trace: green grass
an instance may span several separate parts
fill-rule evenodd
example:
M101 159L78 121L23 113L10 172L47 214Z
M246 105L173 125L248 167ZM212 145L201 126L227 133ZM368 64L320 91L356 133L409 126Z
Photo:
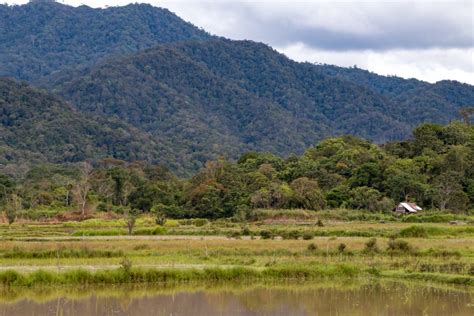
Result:
M330 278L343 277L381 278L390 274L397 274L400 278L412 274L421 280L472 286L472 278L474 274L474 228L467 223L462 225L452 225L444 223L413 223L404 217L387 220L392 214L361 212L350 210L337 210L330 217L327 211L316 212L299 210L259 210L260 216L271 219L243 223L225 219L214 221L199 219L169 220L164 226L157 226L152 216L144 216L138 219L132 236L128 236L124 219L92 219L80 222L53 223L31 222L19 222L10 226L0 225L2 240L0 255L1 278L4 285L69 284L85 284L90 282L95 284L126 283L168 282L245 279L300 279L326 277ZM128 271L116 270L126 256L133 265ZM376 239L376 250L367 249L366 245L372 237ZM446 214L431 214L431 221L438 221L435 216L442 216L447 221ZM350 221L340 221L333 218L350 218ZM318 219L322 219L323 225L317 225ZM371 218L365 222L360 218ZM158 235L168 235L165 239ZM3 271L10 268L16 271Z
M71 249L67 249L61 248L57 249L29 251L24 249L15 248L11 250L1 253L0 254L0 258L9 259L35 259L58 258L106 258L123 257L124 255L123 251L119 250L98 250L85 248Z
M71 285L110 284L141 283L157 283L203 281L211 282L255 280L295 279L304 280L326 277L356 277L361 271L356 267L348 265L325 265L309 267L299 266L267 268L261 269L238 267L226 269L218 268L194 269L183 270L173 269L127 269L121 268L113 270L105 270L93 272L85 270L72 270L64 272L53 272L40 270L30 273L22 273L12 270L8 270L0 273L0 284L7 287L23 286L30 287L34 286Z
M474 235L474 227L440 227L415 225L402 229L398 234L399 237L406 237L425 238L439 236L449 236Z

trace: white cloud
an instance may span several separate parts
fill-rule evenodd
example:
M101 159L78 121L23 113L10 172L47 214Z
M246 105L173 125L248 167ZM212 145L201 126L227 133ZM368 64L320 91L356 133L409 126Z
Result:
M463 82L469 83L474 85L474 48L468 49L444 49L404 50L400 49L385 51L361 50L345 51L336 51L320 50L309 48L302 43L299 43L285 47L276 48L292 59L299 61L306 61L314 63L319 63L332 64L349 67L356 65L356 66L379 74L388 75L396 75L405 78L416 78L431 82L447 79L457 80Z

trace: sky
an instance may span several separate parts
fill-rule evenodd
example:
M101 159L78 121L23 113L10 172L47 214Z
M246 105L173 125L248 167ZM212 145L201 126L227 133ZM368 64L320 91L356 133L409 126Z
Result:
M393 1L377 0L367 1L345 0L281 1L231 0L208 1L188 0L113 1L107 0L61 0L57 2L77 6L83 4L93 7L118 6L134 2L141 2L168 9L187 21L213 34L237 40L248 39L266 43L295 60L331 64L342 66L355 66L385 75L395 75L407 78L416 78L431 82L448 79L474 84L474 1L425 0L413 1L403 0ZM28 0L5 1L10 4L24 4Z

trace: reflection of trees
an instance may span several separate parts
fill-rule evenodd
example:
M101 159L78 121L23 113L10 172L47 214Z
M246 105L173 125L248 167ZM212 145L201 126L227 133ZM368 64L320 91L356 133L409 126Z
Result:
M95 288L60 288L36 290L38 301L26 299L33 289L14 291L0 290L0 315L18 316L23 315L50 315L52 311L57 315L128 315L132 313L139 316L158 315L250 315L255 314L278 315L303 314L310 315L377 315L434 314L450 315L455 314L462 314L470 302L471 296L470 292L455 291L451 288L436 288L412 283L390 282L373 282L354 280L347 284L332 280L322 280L318 283L264 284L257 285L247 284L222 284L212 287L196 284L189 284L176 287L128 287L124 286Z

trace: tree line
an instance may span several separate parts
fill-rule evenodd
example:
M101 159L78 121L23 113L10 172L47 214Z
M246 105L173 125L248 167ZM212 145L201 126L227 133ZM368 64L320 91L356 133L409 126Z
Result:
M412 139L378 145L353 136L344 136L327 139L308 149L301 156L293 155L284 158L270 153L250 152L244 154L236 161L229 161L225 157L209 162L191 178L180 178L164 167L143 162L127 162L110 158L99 161L65 165L42 164L34 166L21 178L15 179L0 173L0 202L8 219L21 209L26 213L41 209L74 210L84 216L94 211L111 211L119 213L132 214L151 212L172 218L207 218L212 219L228 217L247 219L254 208L300 208L312 210L335 208L362 209L377 212L390 211L399 201L414 201L424 208L463 212L474 208L474 126L456 121L447 125L424 124L415 128Z

